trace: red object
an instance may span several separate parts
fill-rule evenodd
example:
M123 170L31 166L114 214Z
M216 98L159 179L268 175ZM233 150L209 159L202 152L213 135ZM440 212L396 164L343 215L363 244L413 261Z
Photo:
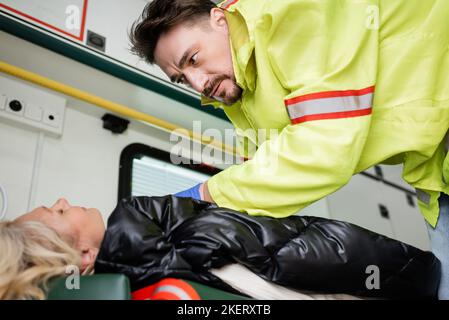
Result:
M364 89L358 90L337 91L333 91L313 93L285 100L285 104L286 106L297 103L312 100L327 98L339 97L352 96L359 96L364 95L370 93L374 93L376 87L372 86Z
M154 284L138 290L133 292L132 293L132 300L202 300L198 294L193 287L186 282L185 281L173 278L166 278Z
M357 110L344 112L340 112L321 114L305 116L295 119L292 120L292 124L297 124L315 120L336 119L347 118L363 116L368 115L372 113L372 109L370 108L371 109Z
M223 3L222 3L219 5L223 8L222 9L226 10L227 9L231 6L239 1L240 0L230 0L230 1Z

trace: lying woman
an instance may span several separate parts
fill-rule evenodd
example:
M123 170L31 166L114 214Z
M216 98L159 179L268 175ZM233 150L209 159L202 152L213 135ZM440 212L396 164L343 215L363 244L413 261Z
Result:
M130 279L132 290L136 291L167 277L175 277L199 282L219 288L233 291L232 287L211 271L235 263L244 266L260 277L273 283L297 290L305 290L323 293L343 293L366 297L399 298L436 298L440 269L440 262L431 252L427 252L348 223L316 217L293 216L280 219L251 216L205 202L172 196L159 197L131 197L121 200L108 219L107 230L98 210L72 206L65 199L60 199L50 208L40 207L11 222L0 223L0 251L2 255L0 266L0 299L45 298L45 283L51 278L64 274L66 265L76 264L85 272L94 267L96 273L123 273Z
M59 199L52 207L48 208L44 206L39 207L28 213L21 216L14 221L0 222L0 299L44 299L46 284L51 279L65 274L67 266L74 265L87 272L93 265L105 232L104 222L99 211L95 209L86 209L82 207L72 206L64 199Z

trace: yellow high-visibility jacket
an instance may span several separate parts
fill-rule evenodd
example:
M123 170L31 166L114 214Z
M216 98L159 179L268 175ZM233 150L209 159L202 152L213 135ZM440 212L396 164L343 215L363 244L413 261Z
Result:
M376 164L404 164L403 179L418 189L419 206L427 221L435 227L438 216L438 198L440 191L449 194L449 163L444 146L445 136L449 128L449 0L229 0L222 3L228 22L233 63L237 82L243 89L242 100L231 106L222 106L239 133L248 136L242 152L251 159L240 165L232 166L208 180L209 193L218 205L257 215L285 217L341 188L356 174ZM252 129L274 129L264 138L255 139L247 132ZM257 144L257 152L252 152L248 147L251 142ZM204 99L203 104L211 102Z

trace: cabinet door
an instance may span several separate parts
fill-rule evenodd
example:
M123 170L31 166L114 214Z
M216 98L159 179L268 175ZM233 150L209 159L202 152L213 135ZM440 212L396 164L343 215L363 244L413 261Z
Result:
M387 216L381 206L382 202L382 192L381 194L382 183L371 178L360 175L355 175L348 184L333 194L327 197L330 215L332 219L340 220L352 223L378 233L391 237L393 237L393 232L391 222L388 215Z
M31 188L31 183L33 172L33 166L35 159L35 152L37 140L37 134L33 132L8 124L4 120L0 119L0 183L4 188L7 194L8 200L7 199L8 207L5 218L7 220L11 220L22 214L27 212ZM3 203L0 203L0 211L1 209Z
M426 223L417 205L417 201L415 196L407 196L407 193L401 190L385 185L382 189L383 204L389 212L395 239L399 240L424 250L429 250L430 246L429 241Z
M410 191L414 192L415 190L412 186L405 182L402 177L403 165L401 164L399 165L379 165L380 168L383 176L383 179L387 182L391 183Z

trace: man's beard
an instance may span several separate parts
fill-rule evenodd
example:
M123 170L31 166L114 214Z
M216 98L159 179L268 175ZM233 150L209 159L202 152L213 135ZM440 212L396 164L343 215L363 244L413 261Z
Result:
M237 84L234 78L227 75L221 75L216 77L211 80L208 87L203 90L203 95L224 103L226 105L232 105L238 101L241 98L243 91ZM232 83L232 88L228 90L223 90L222 95L218 96L211 97L212 92L219 83L225 80L230 80Z

